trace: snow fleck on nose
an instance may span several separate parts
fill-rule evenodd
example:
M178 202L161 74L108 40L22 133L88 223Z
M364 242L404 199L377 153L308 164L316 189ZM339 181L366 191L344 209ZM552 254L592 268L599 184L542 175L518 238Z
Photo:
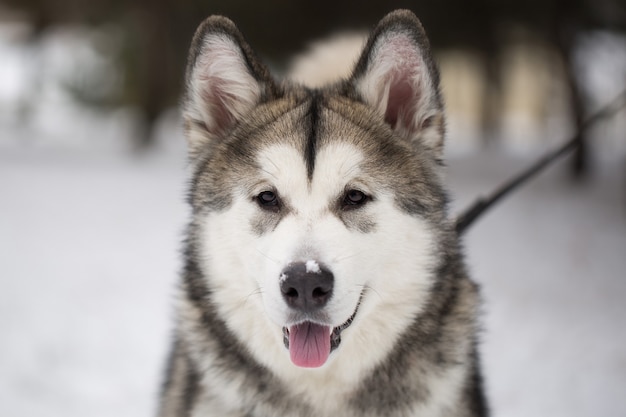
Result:
M308 260L306 263L306 272L309 273L319 274L321 271L319 264L314 260Z

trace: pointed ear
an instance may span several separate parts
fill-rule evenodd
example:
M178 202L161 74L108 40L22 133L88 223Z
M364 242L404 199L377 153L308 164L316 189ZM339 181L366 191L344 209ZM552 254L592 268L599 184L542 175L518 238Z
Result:
M190 49L186 74L186 91L183 107L183 113L190 154L192 158L196 156L213 141L220 140L243 118L255 107L275 92L275 85L267 69L256 57L233 22L221 16L211 16L200 25L196 32Z
M439 74L431 55L429 43L421 23L413 13L407 10L399 10L389 14L381 20L371 35L365 47L349 82L362 100L372 107L396 133L414 143L419 142L434 151L437 158L441 158L445 128L444 111L439 86Z

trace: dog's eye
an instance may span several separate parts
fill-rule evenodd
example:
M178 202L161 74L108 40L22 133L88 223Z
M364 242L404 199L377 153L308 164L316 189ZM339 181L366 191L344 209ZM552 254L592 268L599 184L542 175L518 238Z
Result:
M359 190L351 189L353 190L348 190L345 194L342 205L344 210L357 208L365 204L369 199L369 198L366 194Z
M278 210L279 206L279 201L277 196L274 192L270 191L264 191L258 194L256 198L258 203L262 208L274 211Z

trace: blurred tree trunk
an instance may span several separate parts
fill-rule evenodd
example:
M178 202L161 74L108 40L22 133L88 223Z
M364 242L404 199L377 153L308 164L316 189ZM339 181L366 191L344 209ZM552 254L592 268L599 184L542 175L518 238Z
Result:
M565 72L565 81L568 88L569 96L570 111L574 123L574 127L578 132L582 127L584 122L585 112L585 102L577 73L576 64L574 58L575 38L577 33L579 33L581 28L577 26L576 12L576 8L572 6L568 0L559 0L557 3L557 9L554 15L554 31L552 34L553 42L564 64ZM573 180L580 180L588 175L589 167L589 159L588 136L584 131L579 138L579 143L574 153L571 168L570 167Z
M138 36L137 45L138 60L137 77L138 100L141 105L145 125L136 141L137 148L144 148L149 146L154 138L154 130L155 124L162 111L168 107L171 95L172 84L176 84L175 80L177 76L174 72L171 40L172 23L171 18L172 12L170 3L162 0L152 1L144 0L144 4L140 5L135 11L136 15L134 20L139 26L134 32Z

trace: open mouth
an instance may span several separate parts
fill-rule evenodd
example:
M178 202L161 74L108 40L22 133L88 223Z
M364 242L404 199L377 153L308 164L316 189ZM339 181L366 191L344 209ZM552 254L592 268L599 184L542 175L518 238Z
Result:
M341 343L341 333L351 325L356 315L361 302L360 298L354 312L346 322L339 326L332 328L329 326L306 321L289 327L283 327L283 339L285 346L290 352L290 356L293 363L297 366L311 368L322 366L326 362L331 351L335 350Z

